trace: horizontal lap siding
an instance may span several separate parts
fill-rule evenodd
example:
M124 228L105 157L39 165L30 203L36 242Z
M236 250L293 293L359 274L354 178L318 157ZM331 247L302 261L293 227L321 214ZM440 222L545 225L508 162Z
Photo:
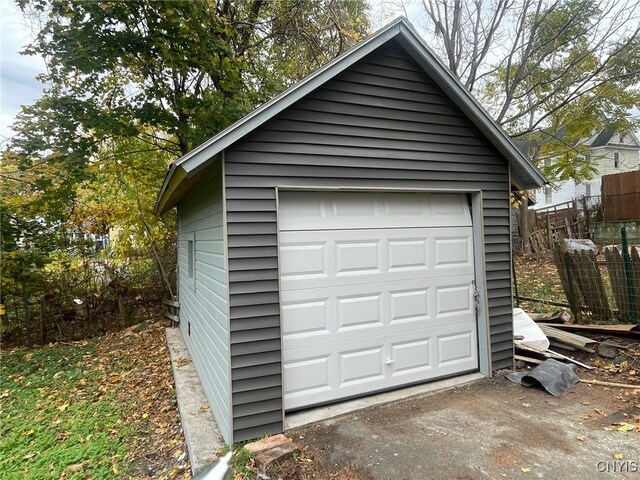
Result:
M509 344L511 332L510 248L509 241L509 179L507 162L448 98L398 46L375 52L277 116L225 152L226 190L230 283L232 398L234 417L234 442L282 430L282 394L275 187L279 185L439 189L483 189L486 253L492 352L494 356L494 369L510 365L512 354Z
M178 206L178 251L179 273L180 326L208 400L225 440L231 442L231 410L230 401L228 295L224 253L225 249L223 229L223 194L221 165L219 161ZM187 243L194 238L195 280L188 277ZM191 336L187 331L191 323Z

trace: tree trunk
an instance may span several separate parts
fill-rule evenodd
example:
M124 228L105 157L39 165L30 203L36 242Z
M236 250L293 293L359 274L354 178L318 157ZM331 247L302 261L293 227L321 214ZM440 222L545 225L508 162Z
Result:
M523 254L531 254L531 248L529 240L529 235L530 231L528 211L528 192L523 190L522 203L520 209L520 232L522 247Z
M39 318L40 326L40 344L46 344L46 339L47 335L45 323L45 310L46 306L45 297L43 294L40 301L40 320Z
M31 340L31 317L30 319L31 314L29 304L29 300L28 295L24 287L22 290L22 298L24 313L24 318L25 340L25 345L28 346Z

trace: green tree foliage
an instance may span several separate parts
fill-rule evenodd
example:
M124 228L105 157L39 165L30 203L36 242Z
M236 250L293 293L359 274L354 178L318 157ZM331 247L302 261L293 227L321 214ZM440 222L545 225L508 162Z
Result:
M40 160L63 162L72 179L82 178L90 161L97 156L104 140L137 138L151 149L167 151L176 155L183 154L312 70L349 47L365 33L367 25L364 0L317 1L313 0L243 1L198 0L186 2L153 1L71 2L64 0L18 0L19 6L43 23L38 36L24 53L44 56L49 71L40 78L50 87L42 98L21 113L15 126L18 133L11 146L27 164Z
M37 26L38 35L23 53L44 56L48 71L40 77L46 88L41 98L21 111L12 127L16 133L3 153L0 180L3 193L2 220L4 229L2 248L6 259L16 257L10 268L4 268L3 285L15 284L9 304L25 292L26 307L12 315L15 322L22 315L26 326L33 314L27 306L49 293L59 300L57 320L69 315L69 300L83 300L84 318L117 300L123 318L127 309L119 300L165 291L168 296L175 292L172 279L175 272L175 219L171 214L160 220L150 214L155 198L169 163L356 43L367 31L366 0L278 0L106 1L16 0L26 17ZM98 261L71 248L67 241L70 230L112 236L108 252L102 252ZM28 247L29 238L51 238L43 248Z

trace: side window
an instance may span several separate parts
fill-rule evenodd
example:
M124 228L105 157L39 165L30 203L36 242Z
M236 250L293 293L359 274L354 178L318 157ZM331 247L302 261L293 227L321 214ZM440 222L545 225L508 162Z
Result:
M620 168L620 156L619 152L614 152L614 168Z
M187 242L187 271L188 277L191 282L191 287L195 289L195 237L192 235Z
M552 201L552 192L551 187L545 187L545 204L551 203Z
M590 197L591 195L591 185L588 181L585 186L585 196Z

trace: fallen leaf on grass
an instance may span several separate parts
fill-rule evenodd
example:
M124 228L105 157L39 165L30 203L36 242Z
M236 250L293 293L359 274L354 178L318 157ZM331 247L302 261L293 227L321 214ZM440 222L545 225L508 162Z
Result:
M65 412L69 405L68 403L61 405L57 407L61 412Z
M521 471L525 473L527 473L531 472L531 468L527 467L521 467Z
M116 383L120 381L121 380L121 376L116 374L117 375L111 375L110 379L111 383Z
M88 461L83 461L83 462L71 465L67 467L67 471L70 473L75 473L79 472L85 468L90 462Z
M144 413L142 416L143 419L145 419L149 417L149 414L148 413Z
M28 454L22 457L24 458L22 459L27 460L33 458L37 455L37 452L33 452Z
M589 406L590 405L590 401L586 400L582 401L581 404L585 406Z

